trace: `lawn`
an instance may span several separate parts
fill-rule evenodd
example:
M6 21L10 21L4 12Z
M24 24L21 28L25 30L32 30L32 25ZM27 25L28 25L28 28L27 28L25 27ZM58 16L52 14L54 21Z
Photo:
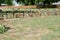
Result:
M41 17L35 17L29 18L31 17L27 18L22 18L12 19L8 19L7 22L2 23L9 26L11 26L12 29L11 29L3 34L0 34L0 40L60 40L60 16L44 16L46 17L43 16Z

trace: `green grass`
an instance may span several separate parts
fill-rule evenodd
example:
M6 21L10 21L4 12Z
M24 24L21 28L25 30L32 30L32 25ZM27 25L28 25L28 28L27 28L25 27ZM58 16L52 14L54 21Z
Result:
M44 16L46 17L41 17L35 18L31 17L33 18L23 18L25 19L22 18L14 20L9 20L6 24L14 25L13 26L14 29L10 31L8 31L5 33L1 35L0 34L0 40L1 40L1 39L4 40L60 40L60 16ZM4 39L2 39L2 38L3 38Z

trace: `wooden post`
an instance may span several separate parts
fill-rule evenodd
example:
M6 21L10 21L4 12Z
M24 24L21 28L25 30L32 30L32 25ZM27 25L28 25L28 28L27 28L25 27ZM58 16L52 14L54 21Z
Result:
M13 13L12 11L13 17L13 19L15 14L14 11L14 7L13 9Z
M23 10L23 17L24 19L24 15L25 15Z
M6 12L6 17L8 20L8 14Z
M4 17L4 15L5 14L1 13L1 17Z

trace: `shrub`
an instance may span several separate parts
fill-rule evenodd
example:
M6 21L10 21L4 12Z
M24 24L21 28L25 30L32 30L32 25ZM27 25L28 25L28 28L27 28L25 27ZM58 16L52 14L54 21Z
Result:
M0 33L4 33L5 31L5 27L2 25L0 25Z

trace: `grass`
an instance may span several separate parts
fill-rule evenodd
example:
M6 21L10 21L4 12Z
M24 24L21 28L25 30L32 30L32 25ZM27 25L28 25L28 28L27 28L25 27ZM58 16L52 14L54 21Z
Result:
M13 28L13 29L10 29L12 30L5 32L7 33L1 34L0 35L0 40L60 40L60 16L44 16L46 17L42 17L34 18L35 17L29 18L23 18L25 19L21 18L13 20L7 20L9 21L4 24L8 25L12 27ZM13 25L13 27L12 26L10 25Z

